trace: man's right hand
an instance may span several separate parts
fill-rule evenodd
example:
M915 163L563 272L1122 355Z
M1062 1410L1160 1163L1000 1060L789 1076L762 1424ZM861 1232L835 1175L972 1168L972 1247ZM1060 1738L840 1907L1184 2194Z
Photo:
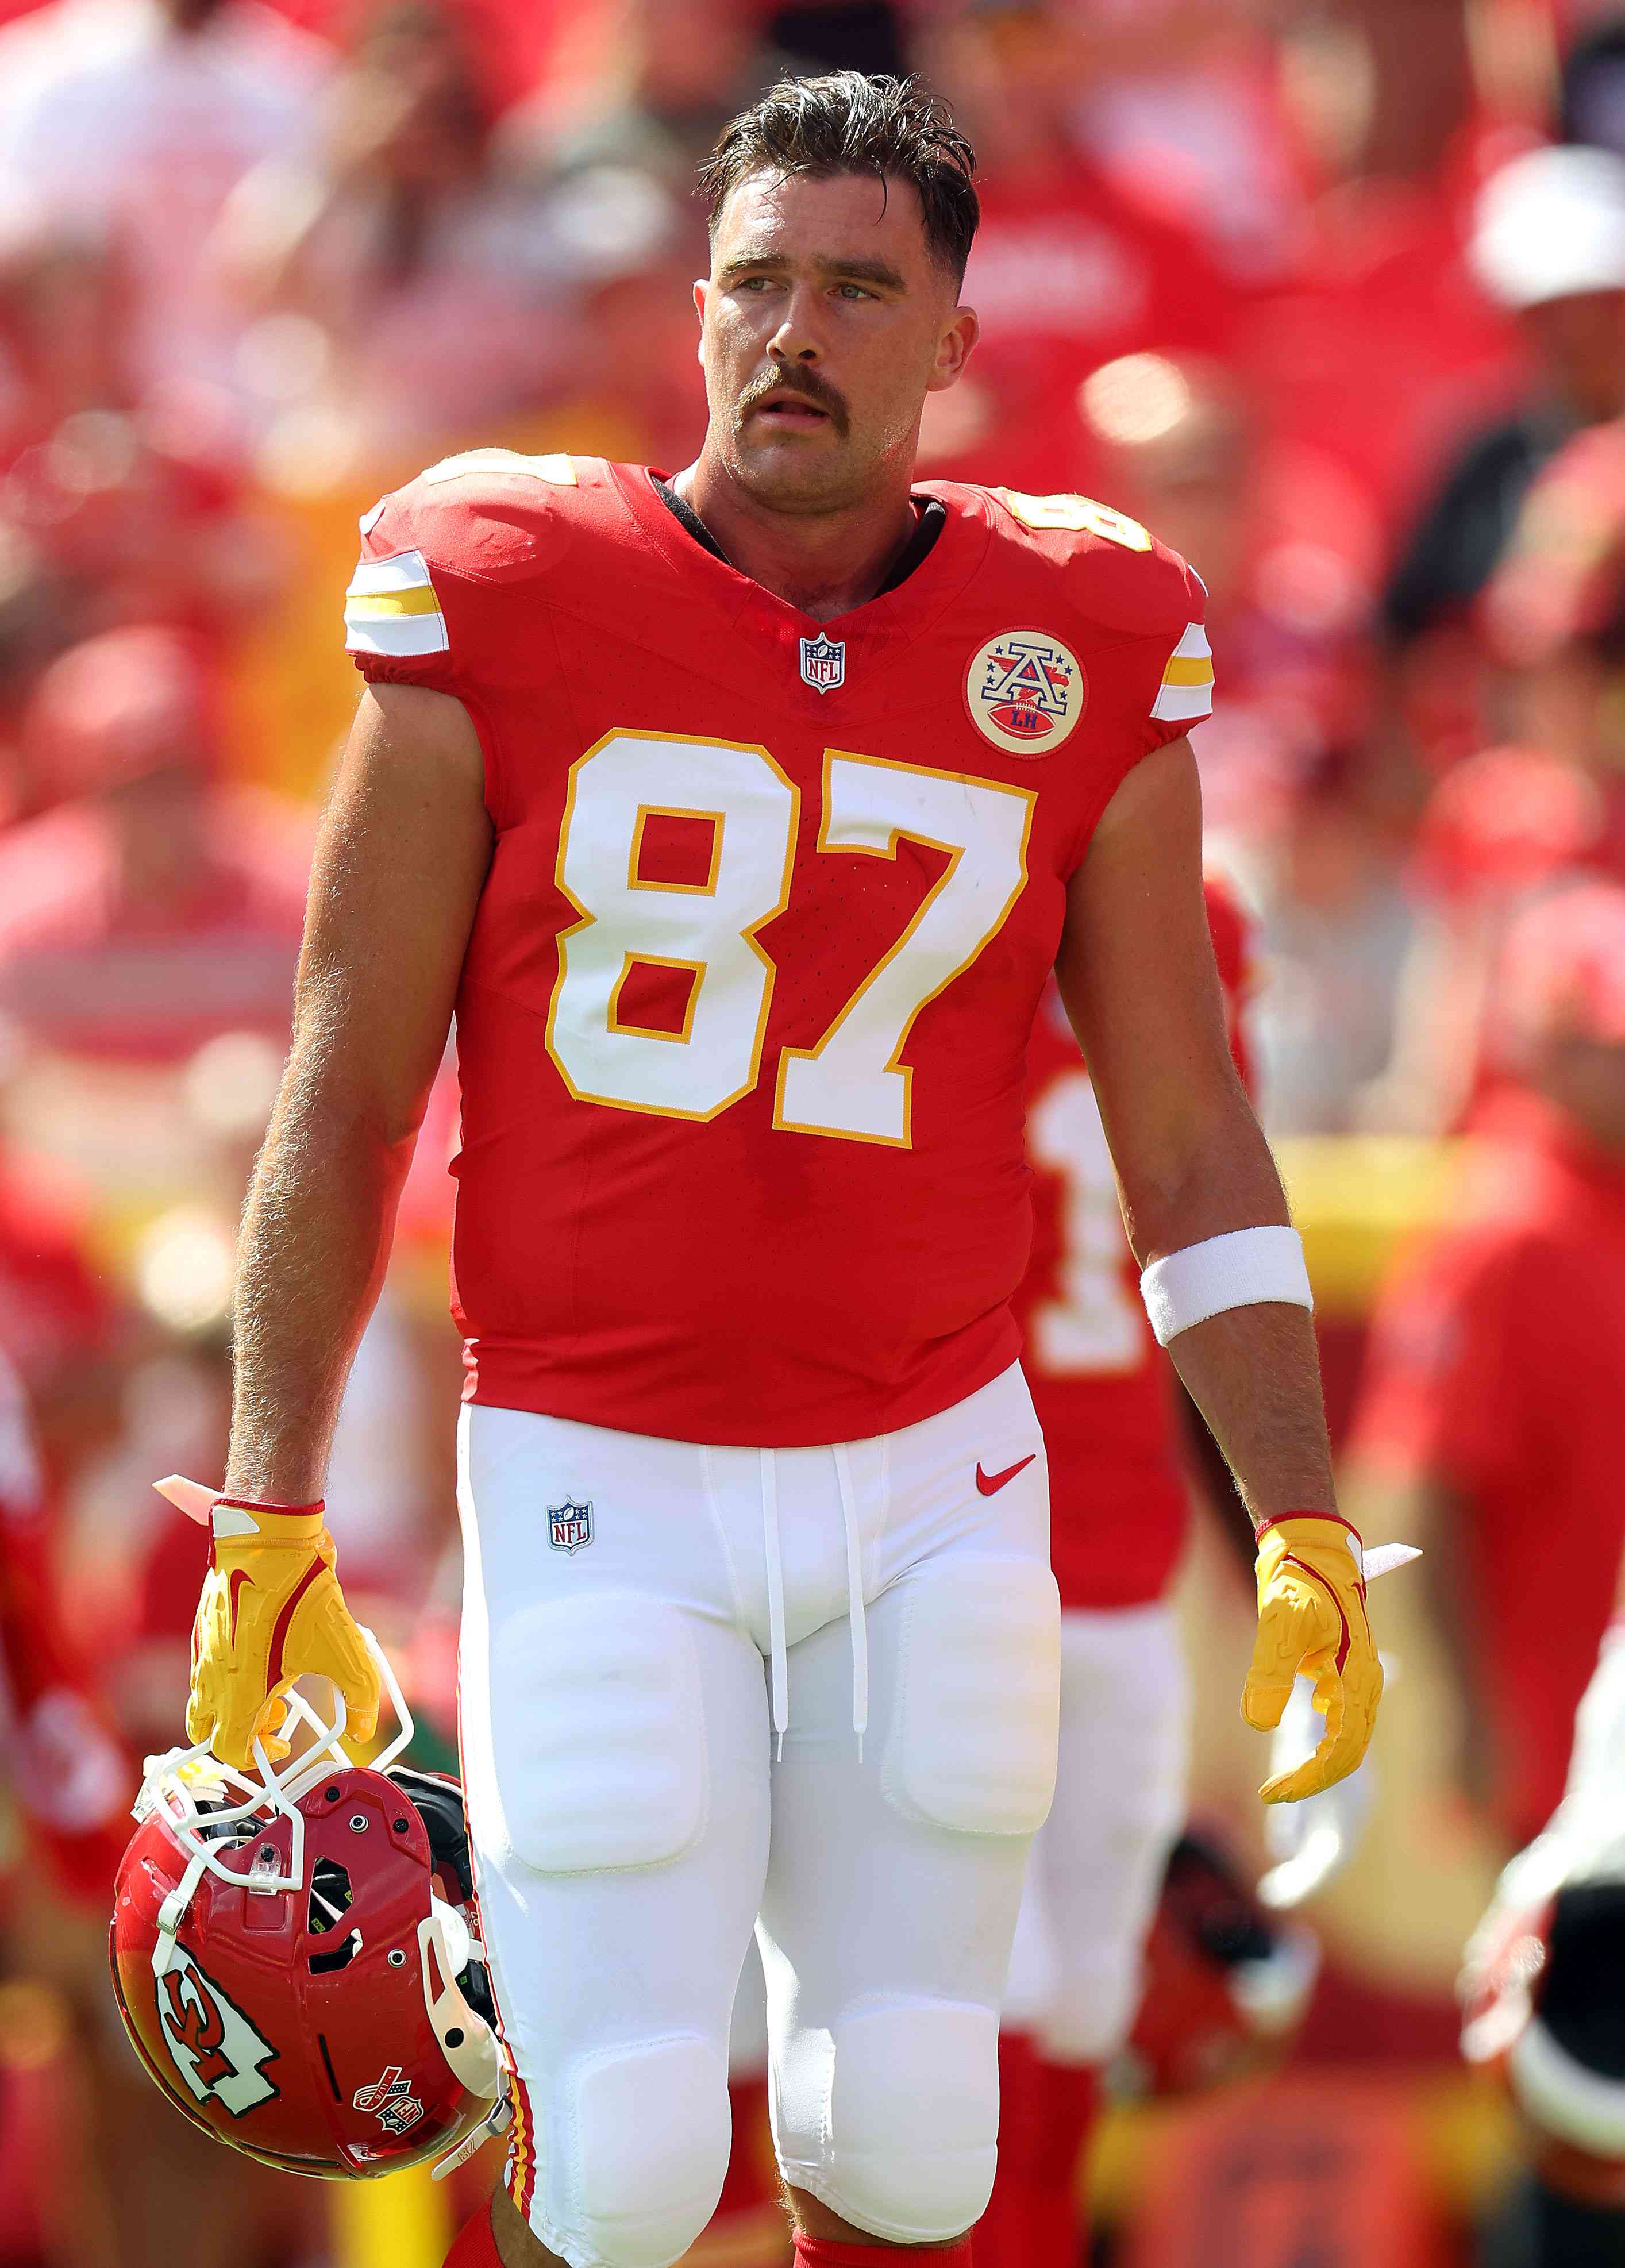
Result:
M1298 1674L1313 1679L1313 1705L1325 1718L1325 1733L1314 1752L1290 1770L1276 1772L1259 1791L1263 1803L1295 1802L1321 1793L1357 1770L1370 1742L1383 1688L1383 1672L1366 1615L1366 1582L1421 1555L1414 1547L1391 1544L1365 1554L1357 1532L1337 1514L1309 1511L1265 1521L1258 1530L1257 1582L1259 1620L1257 1641L1242 1700L1242 1715L1257 1730L1278 1727Z
M311 1673L329 1678L345 1698L348 1734L364 1742L375 1734L380 1699L380 1679L360 1630L349 1613L334 1571L335 1546L325 1528L323 1504L288 1508L220 1497L176 1476L156 1484L160 1493L195 1517L208 1517L214 1535L211 1558L194 1624L187 1733L192 1742L207 1742L220 1762L244 1770L251 1764L256 1738L272 1760L287 1756L290 1744L279 1736L286 1714L284 1697L299 1676Z

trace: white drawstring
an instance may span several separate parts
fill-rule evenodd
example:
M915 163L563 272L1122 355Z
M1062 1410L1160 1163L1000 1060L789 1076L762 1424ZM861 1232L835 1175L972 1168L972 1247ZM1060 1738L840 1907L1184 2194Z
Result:
M782 1550L779 1526L775 1451L763 1448L761 1454L763 1533L769 1635L771 1712L776 1757L782 1761L784 1735L789 1725L788 1670ZM869 1671L861 1543L855 1493L847 1445L832 1446L843 1521L853 1676L853 1726L861 1762L869 1712Z
M861 1763L869 1709L869 1685L865 1613L861 1549L855 1498L847 1446L842 1443L833 1447L845 1533L849 1624L853 1674L853 1724Z
M776 1741L776 1757L782 1761L783 1737L789 1723L786 1638L782 1557L777 1512L776 1472L774 1450L761 1450L764 1544L769 1627L772 1721Z

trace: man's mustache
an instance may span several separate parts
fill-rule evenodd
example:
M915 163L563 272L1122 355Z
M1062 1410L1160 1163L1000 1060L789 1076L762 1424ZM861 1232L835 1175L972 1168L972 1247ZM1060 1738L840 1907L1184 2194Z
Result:
M850 426L845 398L813 372L793 364L780 371L767 372L740 397L737 411L740 424L773 394L796 394L828 415L839 435L845 438Z

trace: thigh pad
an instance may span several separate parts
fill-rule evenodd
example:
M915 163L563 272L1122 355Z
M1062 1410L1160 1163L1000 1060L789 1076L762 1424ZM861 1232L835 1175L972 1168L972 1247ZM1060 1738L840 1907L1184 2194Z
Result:
M599 1592L528 1607L505 1621L493 1643L490 1666L493 1756L509 1841L518 1860L540 1873L571 1873L644 1867L673 1860L695 1844L704 1824L706 1809L706 1732L698 1651L680 1610L635 1592Z
M1056 1767L1059 1710L1060 1613L1057 1588L1048 1568L1033 1561L969 1557L917 1572L907 1579L894 1708L883 1756L882 1783L888 1800L908 1815L965 1833L1029 1836L1043 1823L1052 1800Z

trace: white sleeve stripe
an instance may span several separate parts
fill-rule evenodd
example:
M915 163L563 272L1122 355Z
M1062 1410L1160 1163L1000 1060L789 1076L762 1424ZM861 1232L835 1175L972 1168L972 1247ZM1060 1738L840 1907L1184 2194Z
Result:
M432 585L430 573L420 551L411 549L380 561L361 561L349 585L346 596L357 597Z
M1210 715L1213 703L1213 689L1210 682L1199 686L1163 685L1150 712L1153 718L1161 721L1182 721L1200 719Z
M1211 659L1211 650L1202 624L1193 622L1188 625L1173 652L1172 659Z
M363 622L347 617L346 651L393 657L420 656L449 651L449 638L444 617L438 612L426 615L384 617Z

